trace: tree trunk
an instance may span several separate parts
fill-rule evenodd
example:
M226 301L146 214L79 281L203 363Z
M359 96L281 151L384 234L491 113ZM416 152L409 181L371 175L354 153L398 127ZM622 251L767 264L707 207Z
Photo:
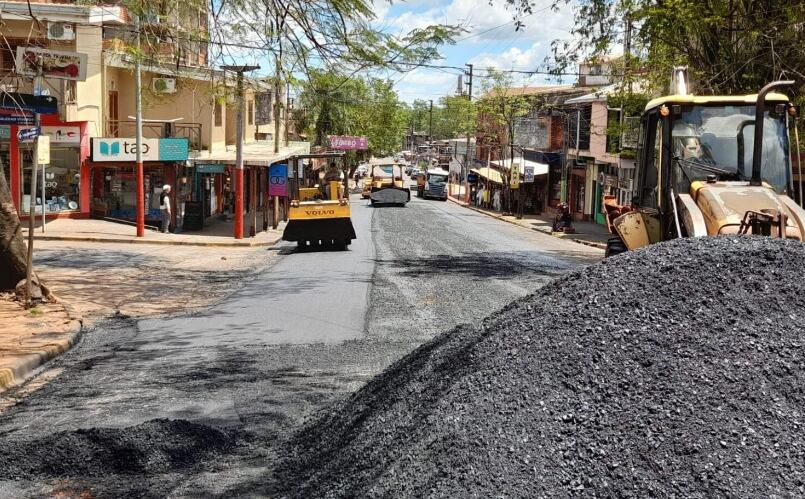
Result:
M26 278L26 263L27 249L22 234L20 220L12 200L11 194L5 177L4 166L0 161L0 290L14 289L17 283Z

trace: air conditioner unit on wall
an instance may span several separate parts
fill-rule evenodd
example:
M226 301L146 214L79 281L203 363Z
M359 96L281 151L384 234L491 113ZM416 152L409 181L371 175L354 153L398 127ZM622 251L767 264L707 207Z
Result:
M152 79L152 90L157 93L176 93L176 78L165 78L157 77Z
M48 22L47 29L47 37L49 40L70 41L75 40L74 24L59 22Z

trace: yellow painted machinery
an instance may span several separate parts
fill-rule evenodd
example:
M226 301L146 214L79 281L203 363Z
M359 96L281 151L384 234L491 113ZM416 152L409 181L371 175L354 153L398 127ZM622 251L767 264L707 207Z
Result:
M306 159L322 159L343 164L343 153L323 153L295 156L289 160L289 168L295 168L295 182L289 182L291 199L288 215L288 221L283 234L283 240L296 242L301 249L310 246L329 245L345 249L356 236L351 220L351 213L347 190L341 180L320 179L320 183L310 186L306 185L317 181L306 174L299 165Z
M642 116L635 170L633 201L627 205L619 205L613 196L604 196L603 206L612 235L607 245L607 256L677 237L694 237L730 234L752 234L805 240L805 211L791 198L794 188L789 152L789 118L798 112L785 95L772 91L795 83L786 81L769 83L757 95L721 96L698 96L679 94L657 98L648 103Z

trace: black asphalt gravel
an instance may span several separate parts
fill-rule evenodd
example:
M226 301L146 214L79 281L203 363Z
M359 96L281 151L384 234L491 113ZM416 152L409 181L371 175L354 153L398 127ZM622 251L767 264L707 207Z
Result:
M805 493L805 247L798 242L746 237L678 240L614 258L568 274L474 326L461 326L432 340L387 369L353 395L321 413L291 440L272 495L302 497L802 497Z

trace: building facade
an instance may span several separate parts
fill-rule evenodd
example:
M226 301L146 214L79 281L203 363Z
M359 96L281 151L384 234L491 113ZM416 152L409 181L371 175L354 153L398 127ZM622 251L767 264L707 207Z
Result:
M0 51L0 89L13 94L40 94L56 97L59 112L41 115L42 133L51 137L51 163L45 168L45 195L34 194L38 213L44 211L47 217L98 218L128 221L134 220L136 200L134 136L136 112L134 63L129 50L133 43L133 20L124 7L117 5L87 5L37 2L22 2L0 2L3 13L0 30L5 39ZM191 9L185 12L156 13L143 19L141 42L145 56L141 66L146 208L146 220L156 223L159 213L158 198L163 184L173 185L174 206L204 198L207 216L224 210L226 193L231 191L230 173L235 159L204 168L204 157L224 155L235 149L237 105L234 76L210 66L206 44L189 36L160 37L160 30L171 29L197 35L206 28L207 11ZM32 146L18 139L18 133L31 124L0 123L0 156L15 205L24 218L31 198ZM33 47L82 54L86 59L86 78L80 81L44 78L41 89L34 89L33 79L16 70L16 47ZM247 80L244 101L244 139L247 144L274 139L277 132L273 113L277 98L284 105L285 96L259 80ZM278 132L283 139L284 129L282 115Z

